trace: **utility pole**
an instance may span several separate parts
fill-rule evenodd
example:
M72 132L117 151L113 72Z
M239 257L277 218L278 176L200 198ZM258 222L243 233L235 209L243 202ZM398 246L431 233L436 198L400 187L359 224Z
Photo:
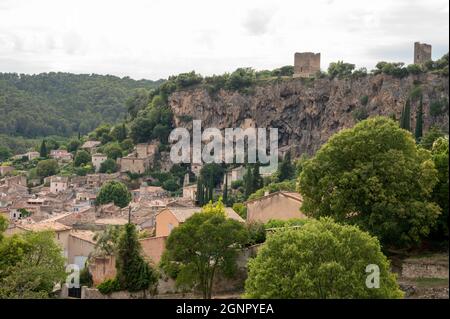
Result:
M131 206L129 203L128 221L128 223L131 224Z

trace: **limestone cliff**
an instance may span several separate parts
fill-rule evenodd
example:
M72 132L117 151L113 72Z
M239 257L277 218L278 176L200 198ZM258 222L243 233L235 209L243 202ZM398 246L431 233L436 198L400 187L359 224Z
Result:
M243 126L246 119L253 119L257 127L275 127L279 128L280 147L286 145L296 145L301 153L314 153L333 134L341 129L353 126L356 121L355 112L365 113L369 116L378 115L392 116L394 114L398 120L406 100L415 86L420 85L423 91L424 113L424 131L435 123L448 132L449 117L448 105L440 115L430 116L430 104L434 101L448 101L449 89L448 78L428 73L400 79L385 75L370 75L355 79L294 79L274 81L255 86L250 93L245 94L221 90L215 94L209 94L205 88L199 87L173 93L168 100L173 111L176 126L190 127L193 119L201 119L203 127L214 127L221 128ZM411 111L411 126L415 128L415 118L417 103L413 103Z

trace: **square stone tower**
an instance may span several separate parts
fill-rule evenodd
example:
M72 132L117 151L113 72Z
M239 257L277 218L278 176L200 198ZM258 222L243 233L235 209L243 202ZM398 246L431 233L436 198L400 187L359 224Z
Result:
M309 77L317 73L320 69L320 53L304 52L300 53L295 53L294 60L294 77Z
M432 46L428 44L418 42L414 42L414 64L423 64L426 62L431 60L431 58Z

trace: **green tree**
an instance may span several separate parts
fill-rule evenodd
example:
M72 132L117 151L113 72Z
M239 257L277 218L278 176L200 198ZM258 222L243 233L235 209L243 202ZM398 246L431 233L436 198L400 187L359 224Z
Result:
M342 298L346 299L355 298L401 298L403 294L396 281L395 275L390 272L388 259L383 255L378 240L354 226L336 224L331 218L322 218L318 220L312 220L308 222L298 230L288 229L281 230L269 237L254 259L248 262L249 274L245 284L245 297L252 298L276 298L295 299L304 298L331 299ZM366 272L369 265L375 265L379 270L379 288L368 288L366 284L369 273Z
M131 200L131 194L128 190L126 186L122 183L118 181L109 181L102 186L97 196L96 201L98 205L101 205L113 202L117 206L122 208L127 206Z
M10 148L6 146L0 145L0 161L4 161L8 159L12 156L12 153Z
M174 276L178 285L188 287L198 287L201 291L205 299L211 298L213 282L215 275L219 272L231 276L236 268L236 260L238 248L246 242L247 236L246 230L242 224L232 219L226 218L223 205L220 201L216 204L210 203L203 208L201 213L197 213L190 217L182 224L173 230L167 240L165 252L163 254L161 265L165 272Z
M223 189L223 202L226 204L224 205L228 205L228 174L229 173L225 172L224 191Z
M125 125L125 123L123 123L113 127L113 128L111 131L111 137L116 141L121 142L126 139L128 134L127 129Z
M180 187L176 179L172 178L169 178L163 182L162 186L165 190L173 192L179 189Z
M6 218L0 215L0 242L1 242L3 238L3 234L4 232L8 227L8 222Z
M102 256L115 255L117 251L117 248L122 228L122 226L109 225L104 231L98 232L94 235L95 246L95 250L97 254Z
M101 163L99 171L101 173L106 173L110 174L116 172L118 168L117 165L117 164L114 160L109 158L110 159L108 159Z
M421 140L423 133L423 97L421 94L420 99L420 100L418 108L416 115L416 119L415 136L416 141L418 142Z
M245 173L243 178L244 186L244 192L245 198L247 198L251 195L254 190L253 185L253 181L252 176L253 178L251 166L249 165L247 165L246 169L246 173Z
M69 141L67 145L67 151L70 152L76 152L81 145L81 141L77 139L73 139Z
M291 179L295 177L295 171L296 171L291 161L291 156L289 151L285 156L283 160L281 162L278 168L277 176L279 181L281 182L285 180Z
M128 223L125 227L124 231L122 232L118 242L116 264L117 273L116 278L122 288L132 292L141 291L145 291L155 285L158 279L158 277L155 271L142 256L142 249L138 237L136 229L134 224Z
M61 249L54 239L54 233L46 231L44 232L30 232L5 238L0 243L0 298L12 298L16 299L33 298L49 298L53 290L55 283L62 281L65 277L64 260Z
M87 151L83 150L79 150L76 154L74 160L74 166L78 167L84 165L91 163L91 156Z
M400 126L401 128L409 131L411 130L410 119L411 118L410 111L411 113L410 99L407 99L407 100L401 114L400 121Z
M235 212L239 214L239 216L246 220L247 216L247 208L245 204L243 203L234 203L232 207L232 208Z
M118 158L122 157L122 149L118 143L112 143L107 145L106 145L103 150L103 152L107 155L108 159L116 160Z
M37 175L42 178L43 178L57 174L59 170L58 164L56 160L52 159L48 159L46 160L42 160L38 162L36 169Z
M432 152L432 156L435 166L438 171L438 183L435 185L432 196L433 201L441 207L442 213L439 217L438 223L432 233L433 238L441 240L449 236L448 220L449 212L449 141L448 137L440 137L433 143Z
M315 156L305 164L299 180L299 189L303 197L302 211L311 217L331 216L338 222L354 224L376 236L385 244L402 245L415 244L428 235L440 213L439 207L430 200L431 193L437 181L437 173L428 151L418 148L410 133L398 127L394 121L384 117L374 117L359 123L350 129L345 129L332 136L326 144L322 146Z
M343 61L340 61L336 62L331 62L328 68L328 72L329 76L333 78L336 77L342 78L348 76L350 76L355 68L355 64L345 63Z
M424 148L428 150L431 150L434 142L441 137L445 136L444 132L438 127L436 126L432 126L424 135L420 142L420 145Z
M48 155L48 149L47 149L45 140L43 140L40 147L40 157L42 158L46 158Z

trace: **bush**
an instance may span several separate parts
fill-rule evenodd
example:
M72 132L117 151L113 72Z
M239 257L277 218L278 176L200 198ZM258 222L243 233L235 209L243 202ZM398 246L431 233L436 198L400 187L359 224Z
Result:
M231 188L234 189L238 189L244 186L244 184L243 180L238 180L231 182Z
M266 242L258 252L256 258L250 260L248 264L248 277L245 283L245 298L272 298L297 299L301 298L332 299L342 298L346 299L355 298L402 298L403 294L396 281L395 275L390 272L389 261L383 254L378 240L354 226L337 224L330 218L322 218L318 220L312 220L299 229L284 229L269 236ZM368 288L367 283L374 283L367 271L369 265L376 265L379 271L379 286L375 288Z
M113 292L120 291L121 289L119 281L115 278L113 279L108 279L99 284L97 287L97 288L101 294L107 295L111 294Z
M354 70L355 66L354 64L346 63L345 64L343 61L331 62L328 68L328 73L331 78L337 77L339 78L343 78L351 75L353 70Z
M101 163L99 171L101 173L106 173L110 174L116 172L118 168L116 162L112 159L108 158L108 159Z
M249 246L262 243L266 240L266 230L264 224L256 222L251 222L246 225L248 234L248 241L247 245Z
M255 71L251 68L238 68L237 70L232 73L227 81L226 86L227 89L240 91L242 92L253 84L254 84L256 78Z
M38 176L42 178L43 178L54 175L58 173L59 167L57 161L53 159L47 159L49 160L44 160L40 161L37 165L36 171Z
M79 150L76 154L74 160L74 166L78 167L84 165L89 164L91 161L91 155L87 152L83 150Z
M367 95L365 95L361 97L360 100L361 105L366 106L368 104L369 98Z
M411 64L407 66L407 70L409 74L413 74L415 75L419 74L423 72L423 70L421 66L417 64Z
M369 115L367 109L364 107L357 107L352 113L353 118L357 121L361 121L367 119Z
M433 116L438 116L446 113L447 112L448 112L449 107L448 100L444 98L444 99L439 100L435 100L431 102L430 107L430 115Z
M287 220L280 220L272 219L270 220L264 225L265 229L280 228L296 226L302 226L309 220L305 219L294 218Z
M235 212L239 214L239 216L246 220L247 216L247 208L245 204L241 203L234 203L232 207L232 208Z
M83 286L92 287L93 283L93 279L91 274L87 266L85 266L80 272L80 285Z

